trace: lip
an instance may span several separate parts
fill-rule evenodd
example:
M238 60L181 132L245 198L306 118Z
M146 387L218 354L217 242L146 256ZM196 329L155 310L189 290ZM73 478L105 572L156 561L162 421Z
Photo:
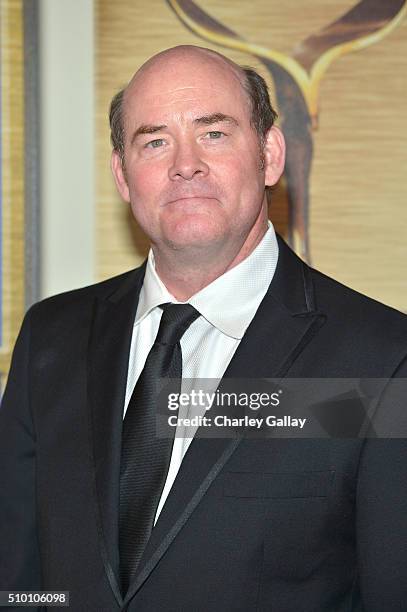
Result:
M186 202L190 201L194 202L197 200L211 200L215 199L214 197L205 195L206 196L200 195L194 195L192 196L184 196L173 199L166 202L165 205L171 204L179 202Z

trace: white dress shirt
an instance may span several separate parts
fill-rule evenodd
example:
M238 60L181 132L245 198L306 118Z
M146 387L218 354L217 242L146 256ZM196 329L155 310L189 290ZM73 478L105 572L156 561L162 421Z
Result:
M183 373L182 392L187 391L188 381L195 379L212 379L215 390L261 302L274 275L278 258L278 245L273 225L269 220L269 228L259 244L248 257L191 297L188 302L196 308L201 315L194 321L181 338L182 362ZM158 305L168 302L179 303L170 293L156 273L153 253L151 249L148 256L145 276L135 318L130 351L124 412L125 413L133 391L157 334L163 310ZM184 431L177 429L175 435L168 475L156 513L156 522L175 479L184 456L193 438L193 433L189 428L187 437Z

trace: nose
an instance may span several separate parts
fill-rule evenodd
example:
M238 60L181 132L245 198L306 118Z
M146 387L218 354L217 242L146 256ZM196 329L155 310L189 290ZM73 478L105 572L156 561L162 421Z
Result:
M176 181L184 179L189 181L200 176L204 177L208 174L209 168L205 161L202 158L201 152L197 143L193 142L178 142L174 150L174 154L171 165L169 169L169 179Z

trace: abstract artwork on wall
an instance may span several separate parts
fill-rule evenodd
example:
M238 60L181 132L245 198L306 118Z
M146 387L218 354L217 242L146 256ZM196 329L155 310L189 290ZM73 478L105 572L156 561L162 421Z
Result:
M405 166L407 157L407 115L404 110L407 91L407 0L284 0L236 0L229 2L214 0L150 0L148 5L138 0L95 0L96 131L95 163L98 210L96 221L97 277L102 279L138 265L146 254L146 244L140 228L132 224L128 208L121 204L109 171L110 147L107 114L111 97L150 56L174 45L201 45L224 54L241 65L254 67L264 78L279 116L277 125L284 131L289 150L286 172L279 184L269 191L269 214L277 232L291 244L296 252L318 269L348 286L401 310L407 311L406 263L407 259L407 226Z
M322 79L329 66L336 58L367 47L381 40L400 23L406 12L407 0L361 0L335 20L296 44L291 54L285 54L272 47L265 47L246 40L226 25L213 18L192 0L166 0L182 23L200 38L227 49L237 49L256 57L268 70L273 80L278 104L282 115L281 124L287 143L286 175L289 207L288 243L309 263L311 258L309 234L309 185L313 153L313 131L318 127L319 109L319 91Z

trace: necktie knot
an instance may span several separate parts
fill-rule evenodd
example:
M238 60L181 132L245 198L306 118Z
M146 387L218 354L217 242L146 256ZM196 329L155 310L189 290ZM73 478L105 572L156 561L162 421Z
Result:
M177 344L185 332L196 318L197 319L200 314L191 304L179 304L167 303L160 306L163 310L159 328L155 343L169 345L173 345Z

